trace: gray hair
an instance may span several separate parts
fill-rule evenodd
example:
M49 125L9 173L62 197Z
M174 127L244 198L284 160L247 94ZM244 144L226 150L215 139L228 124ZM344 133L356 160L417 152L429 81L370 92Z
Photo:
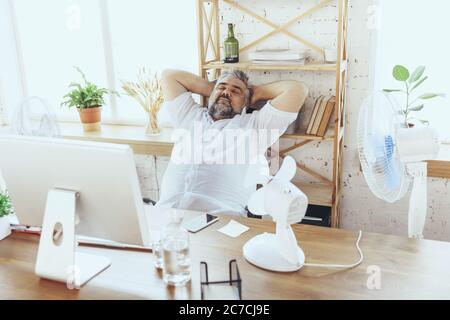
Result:
M219 83L223 81L227 78L231 76L232 77L237 78L243 82L248 88L249 84L249 79L248 75L244 72L240 70L238 70L232 69L234 70L229 70L225 71L221 74L217 80L217 83Z
M227 70L222 72L222 73L216 81L215 84L215 88L216 88L218 84L222 82L227 78L231 76L240 80L244 83L247 88L248 89L246 93L244 106L247 107L249 106L251 101L252 95L252 91L250 86L249 79L248 75L244 72L240 70L234 69L230 70Z

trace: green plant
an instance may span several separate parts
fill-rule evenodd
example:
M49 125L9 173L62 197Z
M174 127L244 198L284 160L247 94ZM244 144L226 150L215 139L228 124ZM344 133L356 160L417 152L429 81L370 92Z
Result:
M410 117L410 113L421 111L425 107L424 100L429 100L438 97L445 97L445 94L427 93L419 95L415 95L415 92L429 77L424 75L425 71L425 66L420 66L412 73L405 67L401 65L396 65L393 70L393 76L395 80L403 82L405 86L405 90L397 89L384 89L383 91L390 93L402 93L406 95L406 101L403 109L399 112L404 118L404 123L406 127L410 127L410 120L415 119L415 118ZM422 120L418 119L422 123L426 124L430 123L426 120Z
M71 83L68 88L75 88L63 97L67 100L61 103L61 107L62 106L82 108L92 108L104 105L105 103L104 99L104 95L110 93L118 95L118 93L112 90L109 90L105 88L100 88L96 85L88 81L87 80L85 74L78 67L74 67L81 75L83 79L84 83L83 85L78 83Z
M0 218L14 213L13 206L12 206L10 198L7 192L6 191L4 192L0 191Z

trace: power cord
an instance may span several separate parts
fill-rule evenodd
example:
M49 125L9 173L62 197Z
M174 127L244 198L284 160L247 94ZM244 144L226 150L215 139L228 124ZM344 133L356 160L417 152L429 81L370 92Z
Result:
M327 268L341 268L350 269L355 267L359 265L363 262L364 258L362 251L359 245L360 241L362 237L362 232L360 229L358 238L356 242L356 247L359 254L360 258L357 263L345 265L333 264L318 264L306 263L302 265L308 267Z

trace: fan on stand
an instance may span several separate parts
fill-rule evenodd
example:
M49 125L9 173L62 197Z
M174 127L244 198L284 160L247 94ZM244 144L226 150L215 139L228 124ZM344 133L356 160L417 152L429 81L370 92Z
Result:
M408 224L408 233L411 238L422 238L427 209L427 161L437 157L439 150L439 144L437 133L433 128L428 127L406 128L399 115L400 109L389 95L383 92L376 92L365 100L360 111L358 127L358 148L360 160L365 179L371 191L379 198L390 203L394 203L404 197L412 183L412 190L409 203Z

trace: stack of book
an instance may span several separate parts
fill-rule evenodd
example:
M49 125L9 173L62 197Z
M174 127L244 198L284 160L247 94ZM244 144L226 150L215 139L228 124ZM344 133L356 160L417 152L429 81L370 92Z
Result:
M306 131L306 134L319 136L324 137L328 129L328 125L331 117L333 113L336 101L335 96L321 96L316 99L313 109L311 117Z
M267 49L263 50L259 50L249 53L249 59L254 63L260 64L283 65L304 65L307 58L307 54L305 50L304 52L298 50L290 49Z

